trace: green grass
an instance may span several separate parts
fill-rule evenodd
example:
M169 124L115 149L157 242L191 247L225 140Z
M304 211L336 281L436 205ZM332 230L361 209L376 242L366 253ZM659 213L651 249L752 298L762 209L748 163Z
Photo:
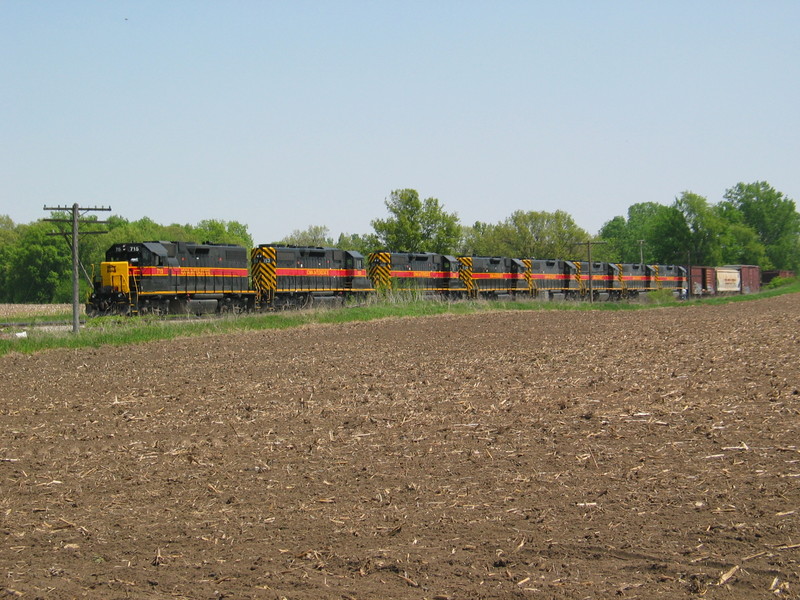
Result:
M14 325L32 323L36 324L59 323L72 323L72 312L56 312L56 313L45 315L16 315L0 318L0 323ZM82 313L80 319L86 318Z
M651 307L713 305L755 300L790 293L800 292L800 281L796 280L784 286L745 296L740 295L687 301L675 301L670 294L654 294L638 302L597 302L591 305L585 302L491 301L452 302L397 298L370 301L365 304L338 308L256 314L214 319L198 319L178 318L165 320L153 318L109 317L89 319L78 334L72 334L70 325L64 331L50 331L33 328L25 330L27 337L18 339L15 335L23 328L12 327L0 332L0 355L16 352L33 353L49 349L94 347L143 343L152 341L213 334L223 334L254 330L285 329L312 324L335 324L395 317L417 317L442 314L470 314L486 311L509 310L563 310L567 311L582 310L645 310ZM72 323L69 315L63 319L63 323ZM46 320L53 321L59 320L49 316Z

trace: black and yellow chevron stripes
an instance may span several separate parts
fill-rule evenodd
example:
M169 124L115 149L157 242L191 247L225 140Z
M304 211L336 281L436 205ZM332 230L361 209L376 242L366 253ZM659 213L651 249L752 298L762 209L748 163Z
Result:
M392 285L391 278L391 254L388 252L374 252L369 254L368 259L368 276L373 285L376 289L390 289Z
M617 270L617 279L619 283L620 294L624 297L627 297L628 293L627 286L624 277L623 265L619 263L616 264Z
M251 252L251 274L252 284L257 294L257 301L262 304L270 304L274 301L275 292L277 288L277 276L276 272L277 258L277 252L275 247L265 246L260 246L255 248Z
M524 276L527 286L528 291L532 296L536 296L538 293L538 287L532 275L532 259L522 259L521 263L522 262L525 268Z
M457 258L461 266L459 272L459 278L465 287L469 295L472 296L476 295L477 291L473 277L473 262L472 257L464 256Z
M659 276L659 269L658 265L653 265L652 267L654 275L655 284L655 288L658 289L662 289L662 282L660 277Z
M583 281L582 276L582 266L580 262L575 262L575 272L574 277L577 283L581 296L586 295L587 291L586 282ZM591 275L591 268L590 273Z

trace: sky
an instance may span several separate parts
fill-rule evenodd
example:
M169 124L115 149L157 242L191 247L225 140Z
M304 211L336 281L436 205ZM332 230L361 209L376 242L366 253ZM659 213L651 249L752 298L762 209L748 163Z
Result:
M113 214L133 221L146 216L161 224L195 224L208 218L245 223L255 243L269 243L310 226L327 226L331 235L372 233L371 221L390 216L384 204L394 189L415 188L422 199L432 197L465 225L500 222L516 211L565 211L590 234L637 202L671 203L684 191L696 192L715 204L737 182L765 181L797 202L800 195L800 1L725 1L345 0L132 0L0 0L0 213L21 224L50 216L43 206L110 206Z

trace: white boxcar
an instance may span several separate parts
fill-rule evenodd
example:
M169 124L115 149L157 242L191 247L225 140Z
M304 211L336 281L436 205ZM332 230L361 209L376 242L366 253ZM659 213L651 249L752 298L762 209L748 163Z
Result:
M717 293L740 293L741 289L741 277L739 269L729 268L717 268L716 271L717 289Z

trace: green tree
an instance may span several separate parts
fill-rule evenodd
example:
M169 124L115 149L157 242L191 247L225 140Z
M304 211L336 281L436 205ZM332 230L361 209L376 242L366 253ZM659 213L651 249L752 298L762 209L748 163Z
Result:
M226 221L226 237L227 243L238 244L248 248L254 247L254 241L248 230L248 226L237 221Z
M42 220L26 225L15 225L9 217L0 215L0 302L70 302L72 290L71 227L71 213L53 212L50 216L67 222L49 222ZM103 219L105 223L91 223L98 220L97 215L85 215L81 217L79 244L80 282L83 294L89 290L93 267L104 260L107 249L115 243L137 241L167 240L239 244L251 248L253 240L247 231L247 226L235 221L204 220L195 226L174 224L167 226L161 225L146 217L132 222L114 214ZM108 231L101 234L90 234L91 231Z
M353 250L358 252L365 256L374 251L380 249L380 243L374 234L351 234L341 233L334 247L344 250Z
M505 233L500 224L490 224L478 221L471 226L466 226L462 227L461 241L457 249L457 253L461 255L488 256L497 256L501 254L506 246L504 239Z
M333 240L330 236L329 228L325 226L315 226L311 225L305 230L296 230L278 242L280 244L299 246L318 247L328 247L333 246Z
M21 227L19 242L11 252L7 282L10 302L19 303L38 303L71 302L71 252L68 245L58 236L47 235L54 229L51 224L40 221Z
M636 263L642 262L647 263L658 262L653 260L653 252L648 248L649 240L653 239L653 226L668 207L654 202L641 202L630 206L628 210L628 236L626 240L625 253L623 262Z
M478 222L464 233L464 250L471 254L482 255L498 255L525 258L559 258L576 255L576 244L589 239L589 233L576 225L572 217L564 211L547 212L541 211L519 211L512 213L510 217L494 225Z
M666 213L668 207L652 202L632 204L628 209L626 218L619 216L606 223L601 230L599 234L600 239L608 243L603 246L598 246L598 257L604 260L631 263L650 263L657 262L654 241L654 229L656 224L663 223L669 219Z
M690 251L693 264L718 265L723 263L722 237L726 232L726 223L710 205L705 197L686 191L676 200L674 206L682 215L689 232L688 246L683 249Z
M19 236L16 230L17 228L12 219L7 215L0 215L0 249L1 249L14 243Z
M253 244L252 238L247 230L247 226L234 221L229 221L209 219L200 221L195 227L186 226L187 233L194 236L193 241L200 242L208 242L218 244L236 244L241 245L247 248L252 248Z
M653 221L650 238L647 247L653 260L644 262L686 264L689 256L691 241L691 233L684 216L676 206L670 206L659 212ZM700 264L694 257L691 261L695 264Z
M606 244L598 248L598 259L618 262L633 262L626 259L628 247L629 232L627 220L621 216L617 216L604 224L598 235L601 241L607 242Z
M722 264L735 264L758 265L765 269L770 269L772 264L766 253L766 249L760 241L756 232L750 227L742 223L726 221L727 227L721 238L722 254Z
M731 223L723 217L718 207L710 204L706 198L695 193L684 191L675 201L672 206L664 210L659 210L652 222L648 250L652 252L653 262L700 264L714 266L734 261L743 251L741 244L747 244L747 232L741 228L732 228Z
M11 302L11 290L9 282L9 276L11 268L11 261L13 254L17 248L20 235L19 228L8 215L0 215L0 302Z
M589 234L575 223L572 217L564 211L558 210L554 212L534 211L515 211L504 223L508 236L508 255L525 258L553 258L571 256L575 255L576 245L589 239Z
M92 266L96 259L104 257L107 240L107 228L105 223L98 223L97 213L79 215L78 262L78 274L81 298L91 288ZM66 275L60 279L53 292L53 302L72 302L72 212L52 211L48 220L41 220L31 224L30 227L41 227L58 248L59 253L64 252L66 256L64 267ZM26 248L20 248L20 252L25 252ZM21 240L21 245L28 242Z
M452 253L458 244L461 231L457 215L445 212L437 199L429 198L421 201L416 190L410 189L394 190L384 204L391 215L388 219L374 219L371 224L380 245L393 251Z
M187 229L193 233L194 241L202 243L222 243L226 235L225 222L217 220L208 219L200 221L195 227L187 226Z
M800 265L800 216L797 212L795 203L764 181L747 184L739 183L724 193L725 202L723 208L730 216L730 211L738 211L741 215L743 222L755 230L773 267L779 269L798 269Z

